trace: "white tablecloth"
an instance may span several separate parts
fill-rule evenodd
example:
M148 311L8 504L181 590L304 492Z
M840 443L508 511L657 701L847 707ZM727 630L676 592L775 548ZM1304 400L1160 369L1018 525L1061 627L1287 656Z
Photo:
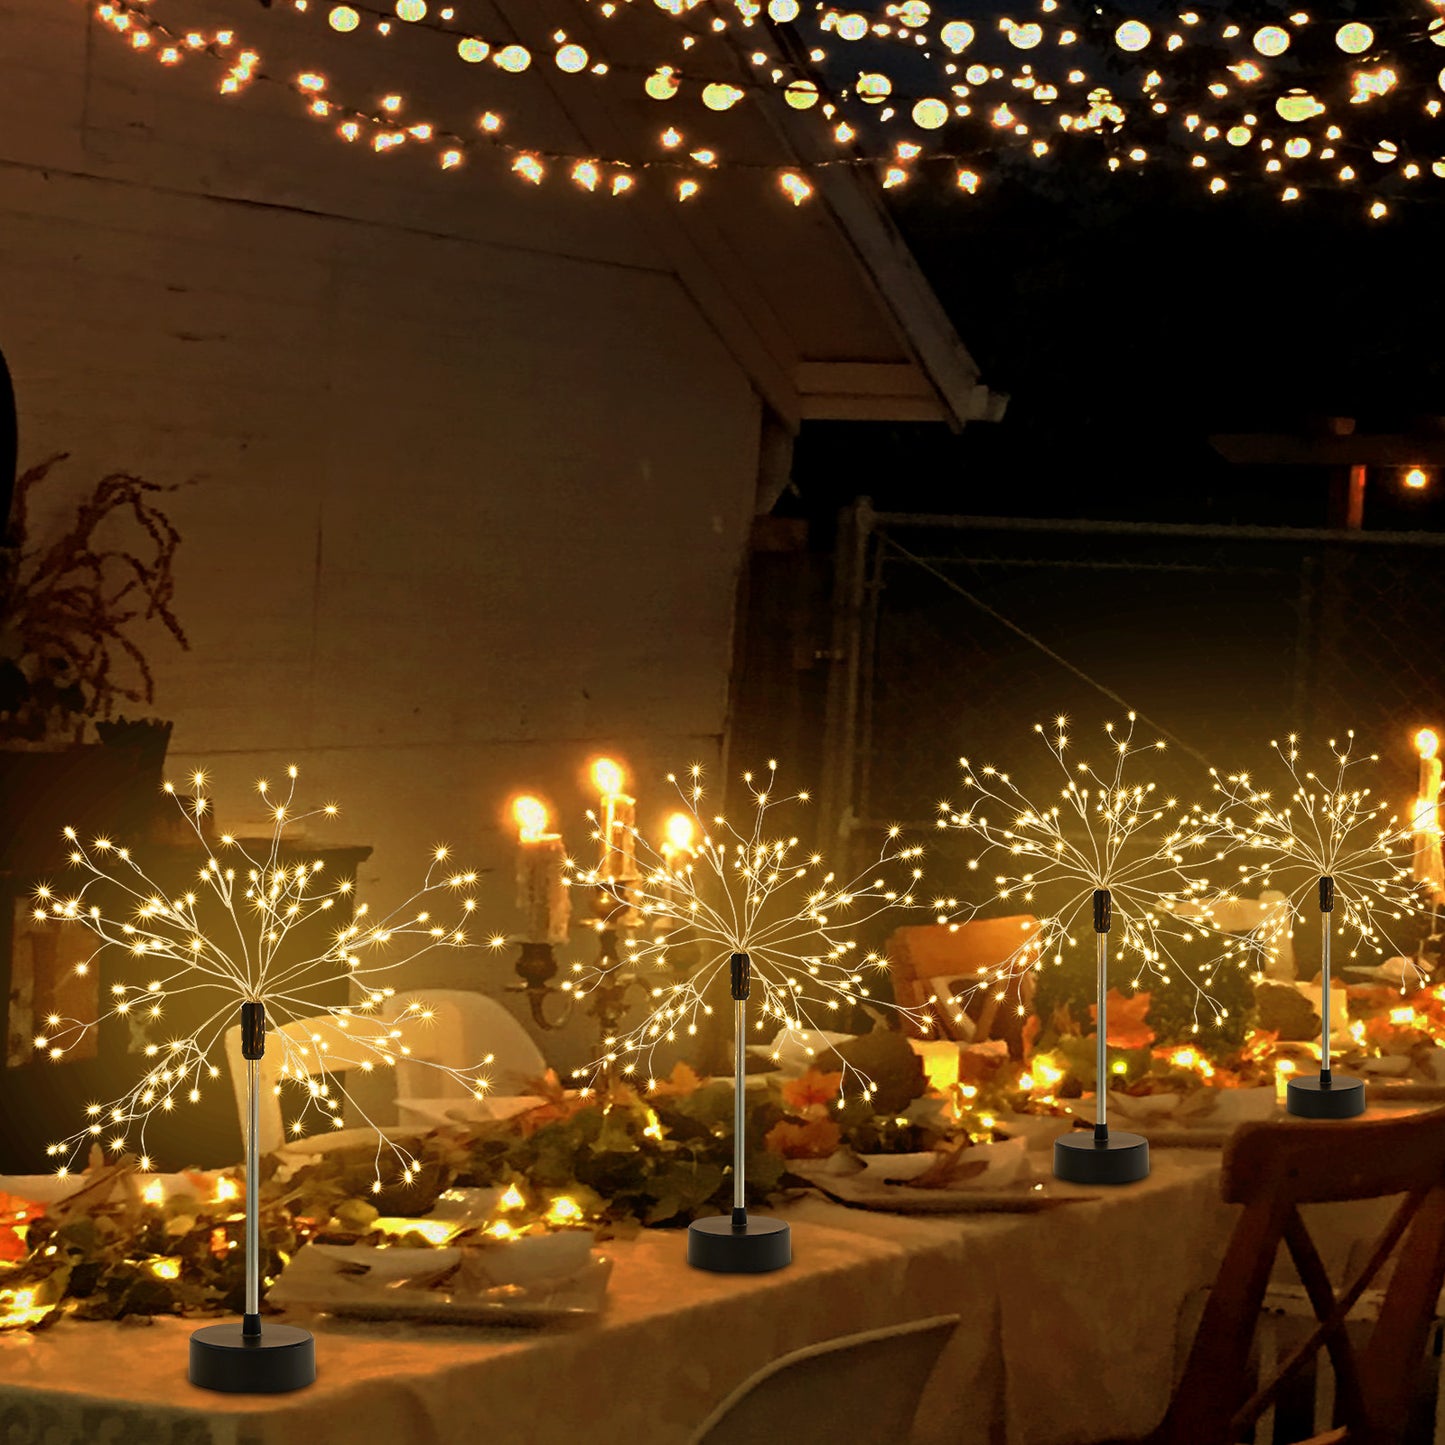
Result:
M529 1445L680 1445L714 1405L751 1373L789 1350L857 1330L945 1312L963 1316L925 1395L915 1445L1066 1445L1146 1431L1160 1417L1169 1396L1181 1304L1213 1277L1232 1218L1218 1200L1218 1154L1158 1150L1151 1179L1095 1200L1036 1215L893 1216L853 1210L810 1196L781 1211L793 1224L795 1264L761 1278L716 1276L687 1269L683 1234L655 1230L608 1246L616 1260L606 1313L584 1328L537 1332L320 1324L317 1385L295 1395L253 1398L211 1395L185 1380L187 1322L167 1320L148 1325L65 1323L40 1335L0 1337L0 1443L14 1445L473 1445L478 1439Z

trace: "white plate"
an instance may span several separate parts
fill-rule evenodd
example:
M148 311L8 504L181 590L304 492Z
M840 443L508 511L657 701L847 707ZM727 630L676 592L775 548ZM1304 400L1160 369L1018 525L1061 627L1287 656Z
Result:
M1055 1141L1073 1128L1073 1115L1058 1116L1043 1114L1010 1113L999 1118L998 1127L1011 1138L1021 1138L1025 1140L1029 1149L1034 1151L1051 1149Z
M374 1321L405 1321L438 1324L530 1326L561 1322L581 1323L598 1315L603 1309L613 1261L607 1257L597 1257L578 1275L525 1291L513 1286L503 1286L483 1296L453 1296L440 1291L398 1290L388 1299L367 1298L326 1305L319 1311L341 1318Z
M594 1316L602 1310L612 1266L610 1258L594 1255L572 1274L548 1276L524 1284L502 1284L480 1291L456 1292L398 1278L388 1282L373 1267L364 1274L351 1273L334 1257L347 1251L339 1248L327 1256L314 1256L297 1271L295 1264L306 1252L301 1250L270 1291L267 1301L285 1310L328 1314L340 1318L467 1324L535 1324ZM417 1251L388 1249L369 1253L457 1255L459 1251Z
M426 1127L443 1126L456 1123L501 1121L541 1106L546 1102L541 1096L521 1095L489 1095L480 1100L473 1097L397 1097L398 1113L403 1122Z
M1053 1183L1023 1179L1009 1187L983 1188L929 1189L879 1183L863 1171L847 1176L832 1175L817 1161L790 1161L789 1171L804 1178L837 1202L870 1210L902 1214L915 1214L995 1212L1016 1213L1036 1212L1094 1197L1084 1192L1050 1193Z
M868 1181L887 1182L913 1179L922 1174L936 1162L938 1156L935 1151L886 1154L860 1154L856 1156L862 1161Z
M1177 1093L1163 1093L1135 1096L1126 1094L1121 1091L1110 1091L1108 1095L1108 1108L1111 1115L1116 1114L1132 1121L1143 1121L1173 1114L1180 1106L1183 1096Z

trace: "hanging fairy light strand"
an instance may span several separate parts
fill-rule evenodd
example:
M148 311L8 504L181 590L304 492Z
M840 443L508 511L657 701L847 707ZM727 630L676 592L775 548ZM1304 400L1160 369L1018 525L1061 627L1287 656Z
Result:
M610 96L642 96L668 109L656 153L608 157L534 146L502 134L506 119L494 109L477 116L474 128L405 119L406 98L392 90L373 108L336 98L320 67L278 78L229 30L184 32L161 23L150 0L103 0L96 14L139 50L170 66L201 52L222 63L221 92L234 95L258 80L287 87L345 140L383 152L426 146L448 171L483 149L498 150L525 182L561 175L582 189L624 196L651 170L663 174L677 199L691 200L718 167L770 173L785 198L799 205L813 194L812 172L836 166L870 169L889 190L943 165L958 188L976 192L986 169L1016 157L1040 160L1081 138L1095 144L1109 170L1140 170L1165 161L1188 165L1214 195L1242 183L1268 186L1286 203L1325 188L1367 189L1368 214L1379 220L1421 180L1445 178L1437 132L1445 81L1445 19L1433 5L1388 16L1323 23L1302 10L1250 25L1194 11L1143 18L1091 5L1074 17L1056 0L1038 0L1038 19L960 17L918 0L864 12L787 0L730 0L703 7L683 0L588 0L588 12L609 24L646 15L675 53L645 63L601 54L599 44L558 29L542 53L512 38L475 32L449 6L431 10L425 0L396 0L393 8L290 0L289 14L321 17L327 37L342 44L412 32L433 37L464 67L535 79L538 68L612 87ZM820 152L790 165L726 155L712 128L720 116L773 91L815 126Z

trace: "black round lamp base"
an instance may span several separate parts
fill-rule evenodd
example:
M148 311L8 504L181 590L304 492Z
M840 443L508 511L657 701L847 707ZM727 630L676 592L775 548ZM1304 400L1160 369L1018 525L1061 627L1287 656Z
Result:
M265 1324L260 1335L245 1336L241 1322L229 1322L196 1330L190 1337L188 1378L192 1384L214 1391L243 1394L285 1393L311 1385L316 1377L314 1338L307 1330L282 1324Z
M1335 1120L1359 1117L1366 1111L1366 1094L1363 1080L1340 1077L1326 1080L1321 1075L1290 1079L1287 1085L1287 1110L1293 1116L1312 1119Z
M1140 1135L1122 1131L1111 1131L1106 1141L1096 1141L1092 1132L1079 1131L1057 1138L1054 1147L1054 1176L1063 1181L1087 1185L1117 1185L1137 1182L1148 1177L1150 1170L1148 1141Z
M789 1225L774 1218L749 1214L744 1229L734 1229L730 1216L720 1215L695 1221L689 1226L687 1260L692 1267L719 1273L763 1273L783 1268L791 1263L791 1239Z

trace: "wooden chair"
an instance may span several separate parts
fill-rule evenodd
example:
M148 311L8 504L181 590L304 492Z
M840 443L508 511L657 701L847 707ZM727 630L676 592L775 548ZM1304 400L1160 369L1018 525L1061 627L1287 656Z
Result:
M1014 1057L1022 1057L1022 1022L1017 1003L1027 1008L1032 996L1031 974L1008 985L1008 993L1018 990L1017 1000L999 1000L998 989L986 986L987 979L1006 963L1036 950L1040 929L1037 917L1023 915L976 920L958 925L921 925L898 928L890 937L886 947L897 1003L914 1009L927 1006L930 995L937 995L938 1003L929 1006L942 1038L979 1042L995 1037L1006 1040ZM962 1005L948 1005L948 988L952 980L977 991ZM959 1020L960 1013L970 1021L966 1026Z
M1309 1122L1243 1125L1224 1149L1222 1184L1224 1200L1244 1206L1203 1313L1183 1374L1162 1424L1147 1439L1149 1445L1235 1445L1321 1349L1327 1352L1336 1377L1336 1429L1307 1445L1404 1445L1415 1383L1445 1275L1445 1109L1408 1118L1353 1123ZM1404 1196L1352 1279L1336 1293L1300 1212L1300 1206L1390 1197ZM1250 1348L1280 1245L1285 1245L1303 1283L1316 1322L1306 1339L1251 1391ZM1346 1328L1346 1317L1393 1257L1396 1262L1366 1344L1357 1348Z
M772 1445L778 1441L834 1441L851 1445L893 1445L907 1440L925 1385L960 1316L952 1315L917 1321L832 1340L785 1355L744 1382L717 1407L692 1438L689 1445Z

